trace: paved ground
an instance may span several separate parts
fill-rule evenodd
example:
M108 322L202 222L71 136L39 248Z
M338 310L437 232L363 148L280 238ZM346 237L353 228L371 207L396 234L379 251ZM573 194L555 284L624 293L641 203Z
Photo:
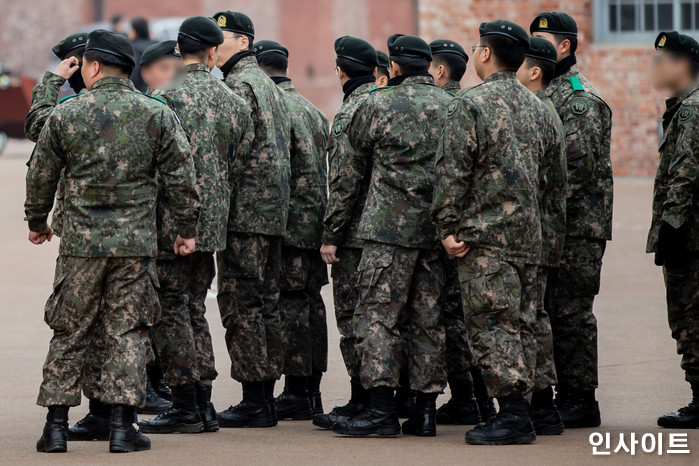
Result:
M613 450L621 433L658 433L655 423L656 415L684 406L690 397L666 323L661 272L643 252L650 209L651 179L617 179L614 239L605 257L602 291L595 306L600 328L600 402L604 424L600 429L568 431L562 437L540 437L534 445L513 447L468 447L463 441L464 427L440 427L437 438L354 439L337 437L328 432L316 429L308 422L282 422L278 428L255 430L224 430L216 434L152 436L153 449L149 452L122 456L108 455L106 443L70 443L68 454L51 456L35 453L35 441L40 435L45 411L34 405L50 333L43 321L42 308L51 288L57 241L37 248L27 241L23 213L25 164L33 146L12 140L0 159L0 218L3 260L0 270L0 320L0 464L93 464L145 462L154 464L462 464L472 462L478 464L586 464L594 460L618 463L697 463L697 452L689 455L645 454L639 448L635 457L621 453L594 459L588 438L593 431L611 432ZM227 355L215 300L209 300L209 316L221 376L214 384L214 403L220 410L239 401L240 387L227 376ZM330 369L322 384L326 408L344 402L348 395L348 381L339 353L334 318L330 317ZM689 448L699 452L699 432L689 432ZM81 418L87 410L86 404L70 411L71 423ZM662 431L666 445L670 431Z

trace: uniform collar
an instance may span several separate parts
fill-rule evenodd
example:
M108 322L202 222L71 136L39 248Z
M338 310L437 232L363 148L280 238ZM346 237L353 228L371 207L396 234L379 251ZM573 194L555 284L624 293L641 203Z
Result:
M285 90L295 90L295 88L291 80L292 79L287 78L286 79L277 81L275 81L279 88Z
M202 63L193 63L185 66L186 73L187 72L197 72L201 71L206 72L210 72L208 67L206 64Z
M107 77L103 78L94 83L91 90L95 90L102 87L123 86L129 88L130 90L137 91L131 80L127 78L115 77Z
M492 74L486 78L483 82L486 83L504 80L516 80L516 75L514 71L499 71Z
M389 80L389 86L405 85L410 84L424 84L435 85L433 77L428 73L415 73L413 74L408 74L395 77Z
M456 81L448 81L442 88L443 90L448 91L457 91L461 89L460 83Z

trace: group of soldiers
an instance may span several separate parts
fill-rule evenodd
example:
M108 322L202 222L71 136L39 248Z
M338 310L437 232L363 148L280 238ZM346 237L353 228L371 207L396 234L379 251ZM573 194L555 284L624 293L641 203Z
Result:
M538 435L558 435L568 428L599 426L596 322L593 309L606 242L611 239L613 178L610 154L611 110L576 66L577 24L566 13L544 12L531 21L530 31L504 19L482 23L471 58L457 42L396 34L388 38L386 54L355 36L336 39L336 73L345 98L332 123L295 89L287 74L290 51L275 41L256 41L253 23L244 13L228 11L184 20L176 40L155 44L142 54L139 65L149 93L139 93L128 78L135 65L133 48L125 36L102 30L69 36L52 49L62 62L35 87L25 132L37 144L28 165L25 211L33 244L61 237L53 291L45 307L45 320L53 331L38 401L49 413L37 451L65 452L68 440L109 440L110 452L147 451L151 442L143 433L211 433L222 427L272 427L283 419L304 420L342 435L436 435L436 424L476 425L465 434L467 443L490 445L532 443ZM670 322L696 399L689 407L658 419L668 427L699 424L699 351L693 303L699 272L690 252L695 249L694 184L697 175L696 88L699 46L692 38L671 31L656 39L657 87L674 95L666 117L649 250L666 269ZM319 291L327 282L330 264L341 353L352 385L350 402L324 414L319 384L327 367L326 310ZM218 276L217 299L231 363L231 377L242 384L242 402L218 413L210 401L217 374L204 304L214 276ZM171 393L154 418L137 421L137 413L162 376ZM68 409L79 404L82 392L89 400L89 415L69 428ZM470 60L482 84L461 91L459 84ZM76 94L56 103L60 86L67 80ZM437 410L436 399L449 384L451 399ZM275 382L285 375L283 392L274 398ZM223 83L210 74L215 66L223 72ZM146 384L147 364L158 374Z

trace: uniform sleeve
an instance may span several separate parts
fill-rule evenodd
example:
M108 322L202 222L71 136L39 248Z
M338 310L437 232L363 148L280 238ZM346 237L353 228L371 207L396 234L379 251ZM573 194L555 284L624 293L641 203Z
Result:
M179 228L179 234L184 238L196 238L200 204L198 192L196 188L196 174L190 146L185 132L176 121L170 109L164 107L163 112L159 153L157 160L158 169L164 192L167 197L172 211Z
M383 127L377 123L376 113L373 109L371 97L370 95L359 107L354 113L346 131L350 142L356 153L367 156L371 156L374 150L374 145L376 138L373 133L376 128Z
M235 106L235 110L232 115L231 128L231 146L229 156L229 180L232 194L233 192L240 174L236 171L240 161L245 154L249 153L255 136L255 132L252 119L247 106L243 105L242 101L233 95L241 104Z
M567 181L565 149L565 145L560 122L554 120L549 127L549 137L543 162L540 169L540 211L542 227L542 234L544 243L542 259L549 266L559 261L560 251L566 231L566 191Z
M61 134L60 123L57 116L53 115L48 120L40 133L37 144L28 165L28 170L26 179L25 219L28 223L30 231L38 232L43 231L47 226L47 217L54 203L54 198L62 170L66 164L65 155L59 138Z
M30 110L25 120L25 134L28 139L33 142L37 142L39 135L49 116L57 104L60 88L65 83L65 79L50 72L46 72L43 77L40 83L37 84L32 91L32 98Z
M432 218L436 226L440 239L458 233L461 214L464 210L468 193L471 183L472 167L478 152L477 122L475 113L463 99L457 98L450 103L447 111L448 115L437 152L436 167L436 177L432 208Z
M689 109L691 116L684 121L679 120L678 128L679 132L675 152L669 166L668 173L668 185L669 189L663 207L662 219L676 229L680 228L687 220L691 214L692 208L692 202L697 189L697 179L699 175L699 120L696 114L698 109ZM680 116L684 109L680 109Z

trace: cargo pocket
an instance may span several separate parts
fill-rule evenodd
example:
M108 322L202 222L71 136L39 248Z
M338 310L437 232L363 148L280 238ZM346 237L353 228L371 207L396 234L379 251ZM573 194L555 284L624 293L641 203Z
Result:
M144 312L139 319L139 323L148 327L151 327L161 319L161 308L158 293L160 286L155 261L156 260L148 259L148 262L144 262L144 266L147 270L147 272L150 282L146 286L146 290L144 290L144 305L139 308L143 309L151 312Z
M64 263L63 258L59 256L57 261L52 293L45 305L44 314L44 321L49 327L55 331L60 331L65 329L65 323L60 320L61 312L60 308L63 303L63 285L68 275Z
M297 291L305 289L308 281L309 271L309 266L308 255L304 253L298 254L283 254L281 268L280 291Z
M377 250L365 248L358 269L358 284L361 295L361 302L365 304L374 303L387 303L391 302L391 280L389 268L393 261L393 249Z
M459 276L464 300L468 305L467 313L475 314L492 313L497 313L508 309L510 302L508 288L512 277L509 276L509 268L504 262L488 258L485 262L474 267L469 267L464 264L460 264Z
M586 242L566 248L563 259L557 271L558 295L562 297L585 297L594 296L599 293L600 285L600 274L602 263L602 257L604 250L604 246L593 242Z

